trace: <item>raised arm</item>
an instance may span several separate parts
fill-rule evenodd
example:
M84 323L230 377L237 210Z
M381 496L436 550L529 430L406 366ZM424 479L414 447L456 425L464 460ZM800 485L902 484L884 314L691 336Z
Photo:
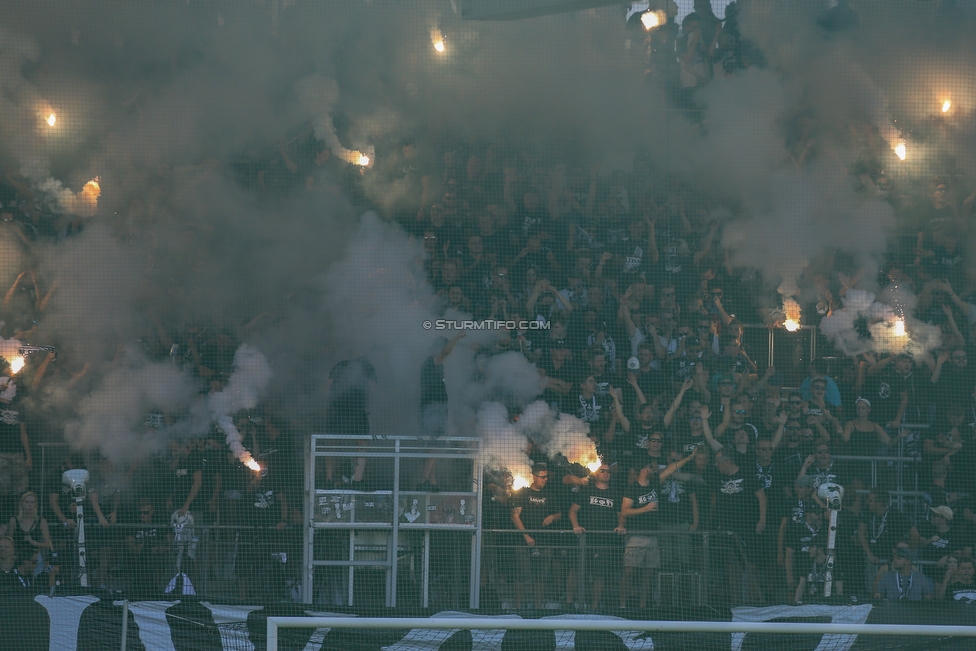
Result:
M713 437L708 420L711 414L710 410L705 404L701 408L700 413L702 420L703 433L706 441L711 448L717 452L725 447Z
M694 381L689 378L684 381L675 398L671 404L663 419L663 425L665 428L670 427L673 421L676 410L678 409L686 392L693 387Z

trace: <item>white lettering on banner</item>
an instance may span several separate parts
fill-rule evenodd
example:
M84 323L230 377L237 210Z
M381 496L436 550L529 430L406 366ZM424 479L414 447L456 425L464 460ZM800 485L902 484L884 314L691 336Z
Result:
M866 622L872 609L871 604L862 604L854 606L835 606L810 604L798 606L739 607L732 609L732 621L763 622L781 618L812 617L831 617L830 623L847 624L862 624ZM814 651L849 651L857 639L857 635L826 634L822 636L821 642ZM732 633L731 651L741 651L747 633Z
M332 629L328 627L321 627L314 630L303 651L320 651L322 645L325 637ZM311 617L356 617L359 615L324 612L304 611L304 615ZM225 645L225 649L229 648Z
M250 640L248 631L226 626L221 627L222 624L231 624L246 623L250 612L262 610L264 606L239 606L217 605L202 600L201 605L210 610L214 621L218 626L221 637L221 641L224 649L232 649L244 651L254 651L255 647ZM123 602L116 601L113 605L120 606Z
M129 609L133 615L139 631L139 637L147 651L176 651L172 640L170 627L166 619L166 610L179 603L179 601L139 601L141 602L130 602Z
M82 614L87 607L99 601L99 597L89 596L79 596L54 598L44 595L37 595L34 600L48 611L50 623L49 651L60 651L64 649L75 649L77 645L79 628Z
M460 629L411 629L408 634L392 645L384 647L384 651L434 651ZM472 630L472 651L501 651L501 645L505 633L505 629L492 629L488 630ZM481 618L481 616L462 612L445 611L434 614L430 619L445 618ZM502 615L489 618L493 619L522 619L516 615Z
M654 645L650 636L641 631L618 630L610 632L622 640L628 651L653 651ZM617 620L625 623L629 620L617 617L585 614L566 614L540 618L544 620L598 620L602 621ZM561 651L569 651L575 648L575 631L556 631L556 650Z

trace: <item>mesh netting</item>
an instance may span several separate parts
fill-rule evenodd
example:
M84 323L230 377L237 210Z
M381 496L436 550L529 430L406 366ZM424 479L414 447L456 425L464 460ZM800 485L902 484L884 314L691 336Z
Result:
M917 622L963 623L976 593L973 564L976 367L968 366L976 314L974 5L964 0L653 0L642 2L523 0L151 2L6 2L0 43L0 584L5 600L4 647L115 648L124 635L133 648L263 648L268 614L431 615L894 623L893 612ZM522 648L704 648L731 644L725 634L598 635L473 633L311 630L285 632L290 648ZM821 638L732 637L733 648L815 648ZM902 648L961 643L861 637L830 644Z

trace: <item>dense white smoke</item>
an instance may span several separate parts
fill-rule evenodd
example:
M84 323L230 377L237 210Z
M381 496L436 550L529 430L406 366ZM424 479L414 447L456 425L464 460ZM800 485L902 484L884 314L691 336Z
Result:
M526 481L531 475L531 462L528 456L529 440L509 419L508 409L500 403L489 402L482 405L478 411L476 431L482 440L481 447L482 461L486 467L498 470L506 470Z
M853 356L869 351L886 352L905 352L914 356L925 354L942 343L938 327L918 320L911 313L915 306L915 297L908 289L889 289L886 293L890 303L877 301L875 294L862 290L849 290L843 298L843 307L821 320L820 328L846 355ZM869 335L862 334L856 327L861 321Z
M169 362L150 363L135 350L129 350L121 361L106 374L98 386L80 401L77 408L77 417L66 424L64 434L66 442L79 449L95 449L115 464L134 461L165 449L171 439L172 431L180 431L180 426L171 428L160 423L147 423L147 418L154 412L177 417L196 398L196 390L192 382Z
M211 417L225 434L226 443L237 459L246 464L251 460L250 454L244 447L242 437L233 420L233 415L239 411L254 408L260 401L273 375L271 368L263 354L247 344L243 344L236 351L234 357L234 370L223 390L219 392L210 394L207 400Z
M562 455L571 462L589 465L597 463L599 459L594 441L589 438L590 428L588 424L570 414L554 412L544 401L536 401L526 407L516 424L517 429L528 437L536 447L540 448L550 456Z

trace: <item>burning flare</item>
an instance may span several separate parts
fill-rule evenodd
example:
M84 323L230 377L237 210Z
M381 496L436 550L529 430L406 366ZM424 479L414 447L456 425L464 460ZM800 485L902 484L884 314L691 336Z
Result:
M907 153L905 140L901 140L893 149L893 150L897 157L901 160L905 160Z
M666 19L664 12L659 10L655 11L649 11L642 13L640 20L645 30L649 31L665 23Z
M18 355L9 360L10 365L12 374L16 374L22 370L25 364L25 360L23 356Z
M602 460L596 459L598 460L585 464L588 470L592 473L596 472L600 468L602 464Z
M56 123L57 119L57 115L53 112L51 112L47 117L45 121L46 121L49 126L54 127Z
M943 113L947 113L950 109L952 104L951 100L947 99L943 101L942 105L942 109L941 109Z
M530 484L529 480L525 476L521 475L516 475L513 479L513 490L520 490L529 486Z
M259 463L251 457L249 453L246 453L242 461L246 467L255 472L260 472L262 469Z
M893 327L893 334L898 337L902 337L906 335L905 323L903 319L899 319L894 322Z
M371 165L373 161L374 151L373 146L368 146L365 151L341 149L337 152L333 148L333 153L346 162L363 167L367 167Z
M801 309L799 304L792 296L786 296L783 300L783 304L782 308L785 319L784 318L783 326L787 331L792 332L799 330L801 317Z
M444 38L442 32L437 28L432 28L430 31L430 36L432 45L436 52L440 53L444 53L446 48Z

